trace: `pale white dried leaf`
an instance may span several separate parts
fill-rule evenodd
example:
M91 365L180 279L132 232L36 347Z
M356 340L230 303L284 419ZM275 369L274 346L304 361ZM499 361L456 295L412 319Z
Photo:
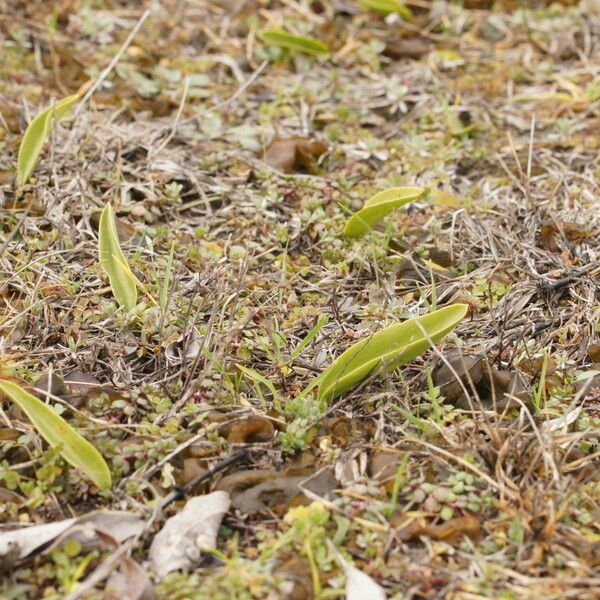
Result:
M10 552L16 552L15 558L18 560L30 555L55 540L60 536L62 541L71 537L71 533L78 536L85 530L86 534L86 542L90 542L90 530L100 530L112 536L117 542L121 542L140 533L144 526L144 521L137 515L124 511L95 511L77 518L72 518L53 523L25 527L0 533L0 556L6 555Z
M156 597L152 589L151 581L147 574L138 563L126 555L121 557L118 569L113 570L109 577L104 591L103 600L152 600Z
M386 595L382 587L378 584L369 576L358 569L346 563L344 565L346 576L346 600L386 600Z
M215 548L218 529L224 516L230 507L230 498L228 493L223 491L217 491L210 494L191 498L186 504L181 512L167 520L161 531L156 535L149 549L149 559L158 577L161 579L174 570L191 568L198 561L202 550Z
M560 417L546 421L542 425L543 430L549 433L559 432L564 434L567 430L568 426L576 421L582 409L582 406L578 406L568 411Z

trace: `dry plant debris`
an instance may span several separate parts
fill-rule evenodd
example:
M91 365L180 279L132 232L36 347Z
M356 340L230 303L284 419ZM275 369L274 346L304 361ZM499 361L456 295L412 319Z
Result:
M327 599L375 594L395 600L600 598L600 211L598 207L600 94L600 5L598 0L565 1L365 2L350 0L61 0L56 2L0 0L0 146L0 375L45 403L97 448L109 467L114 485L103 491L46 443L17 404L0 398L0 598L154 598L158 600ZM368 377L331 401L305 388L349 348L379 330L452 304L467 304L468 317L435 347L385 376ZM216 496L228 499L211 525L209 549L190 534L172 573L160 545L161 535L194 504ZM428 191L351 239L343 235L344 225L376 192L404 186ZM97 81L90 98L45 125L39 155L15 182L19 150L27 125L42 111L87 87ZM119 306L98 257L100 216L107 205L114 207L109 262L128 271L130 312ZM131 522L125 534L112 526L114 514Z

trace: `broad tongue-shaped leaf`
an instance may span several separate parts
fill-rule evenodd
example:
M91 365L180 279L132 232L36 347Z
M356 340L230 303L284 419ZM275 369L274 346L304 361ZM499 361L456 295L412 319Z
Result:
M64 116L81 97L90 85L86 84L75 93L59 101L37 114L28 125L19 148L17 163L17 185L22 186L28 181L34 171L44 144L50 133L55 122Z
M120 247L114 212L110 204L107 204L101 215L98 234L100 263L103 269L109 277L111 289L117 302L128 311L132 310L136 305L137 297L136 277L132 272Z
M61 455L70 464L84 472L101 490L111 487L111 475L107 465L103 458L95 447L78 433L59 415L49 406L16 384L6 380L0 380L0 390L20 407L43 438L53 447L58 447Z
M315 56L330 54L330 48L324 43L317 39L308 37L291 34L283 30L275 29L259 32L259 37L266 43L299 52Z
M388 372L408 362L428 349L458 325L467 313L467 304L454 304L421 316L390 326L355 344L341 355L319 378L319 399L329 401L347 391L359 383L372 373L381 368Z
M358 237L370 231L375 224L388 214L397 208L413 200L423 197L426 193L426 189L419 187L395 187L380 192L371 197L360 210L353 215L347 222L344 229L344 234L349 237Z

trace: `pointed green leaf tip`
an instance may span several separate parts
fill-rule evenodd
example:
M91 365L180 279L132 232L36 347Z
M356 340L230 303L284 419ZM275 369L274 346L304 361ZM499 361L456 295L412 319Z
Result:
M360 0L360 4L366 8L370 9L382 15L387 15L392 13L396 13L400 15L400 17L406 20L410 19L413 15L411 9L403 3L398 0Z
M326 55L330 53L330 48L324 43L314 38L291 34L283 30L275 29L264 31L259 33L259 37L268 44L315 56Z
M371 230L374 225L395 209L413 200L424 197L427 191L425 188L417 187L395 187L377 193L368 200L363 207L350 218L347 222L344 229L344 234L348 237L358 237L367 233Z
M51 447L58 447L61 455L68 463L84 472L100 490L110 488L112 484L111 476L108 466L97 449L78 433L60 416L49 406L16 384L5 380L0 380L0 390L20 407L28 417L35 428Z
M17 166L17 184L20 188L28 181L36 167L44 144L50 133L55 122L64 116L81 97L88 87L87 83L78 92L59 101L37 114L29 124L26 130L20 145L18 153Z
M327 402L346 392L376 371L390 372L399 366L408 362L428 349L456 327L466 315L469 306L462 304L454 304L426 314L388 327L355 344L341 355L320 377L318 398Z
M114 211L109 203L103 210L101 215L98 234L100 264L109 278L112 292L119 305L130 311L137 305L137 295L136 278L129 266L126 258L121 250L116 225Z

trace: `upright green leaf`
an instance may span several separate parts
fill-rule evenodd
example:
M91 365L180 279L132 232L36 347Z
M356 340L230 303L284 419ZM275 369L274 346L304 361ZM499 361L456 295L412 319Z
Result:
M330 48L324 43L319 40L313 38L291 34L283 30L274 29L261 32L258 36L265 42L280 47L315 56L326 55L330 53Z
M64 116L82 96L87 86L83 86L78 92L59 101L37 114L27 127L19 148L17 163L17 185L22 186L29 180L36 166L44 144L52 129L54 122L58 120Z
M117 302L128 311L132 310L136 305L137 297L136 277L132 272L121 249L117 232L114 212L111 205L107 204L102 212L99 225L99 251L100 263L103 269L109 277L111 289Z
M20 407L43 438L53 447L58 447L63 458L73 466L81 470L101 489L110 488L112 484L110 472L106 463L96 448L77 432L60 416L50 407L15 383L5 380L0 380L0 390Z
M396 13L406 20L412 17L413 13L405 4L398 0L360 0L360 4L364 7L383 15L387 15L392 13Z
M466 315L468 306L464 304L454 304L416 318L392 325L355 344L347 350L320 376L318 398L327 402L342 394L359 383L372 373L381 369L388 372L407 362L422 353L456 327Z
M395 209L411 201L425 196L427 189L418 187L395 187L377 193L368 200L363 207L348 220L344 228L344 234L349 237L358 237L370 231L374 225L384 217Z
M175 249L175 242L172 242L164 278L159 299L159 304L162 310L166 310L168 302L169 292L169 288L171 280L171 276Z

